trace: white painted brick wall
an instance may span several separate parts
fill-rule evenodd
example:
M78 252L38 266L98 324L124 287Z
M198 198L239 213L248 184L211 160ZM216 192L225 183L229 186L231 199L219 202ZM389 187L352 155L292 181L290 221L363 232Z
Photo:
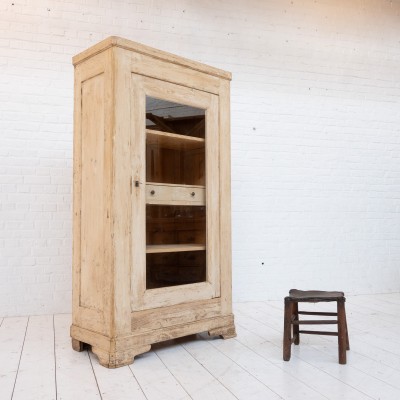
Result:
M71 214L73 70L70 59L73 55L110 35L117 35L232 71L233 270L234 300L255 300L282 298L290 287L340 289L350 293L392 292L400 289L400 2L380 0L349 1L313 0L184 1L104 0L0 0L0 316L71 311Z

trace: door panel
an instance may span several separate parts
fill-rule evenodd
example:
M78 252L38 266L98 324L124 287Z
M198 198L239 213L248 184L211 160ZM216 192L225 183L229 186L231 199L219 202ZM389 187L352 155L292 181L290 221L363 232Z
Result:
M219 186L218 96L208 93L150 78L132 74L133 94L131 101L132 121L141 121L135 125L131 151L133 177L132 194L132 256L132 292L131 307L133 311L220 297Z

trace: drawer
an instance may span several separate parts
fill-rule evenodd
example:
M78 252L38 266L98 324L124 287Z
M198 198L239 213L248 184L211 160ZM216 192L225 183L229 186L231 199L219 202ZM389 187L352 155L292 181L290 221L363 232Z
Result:
M200 186L179 185L165 184L146 184L146 204L153 204L176 205L205 205L205 188Z

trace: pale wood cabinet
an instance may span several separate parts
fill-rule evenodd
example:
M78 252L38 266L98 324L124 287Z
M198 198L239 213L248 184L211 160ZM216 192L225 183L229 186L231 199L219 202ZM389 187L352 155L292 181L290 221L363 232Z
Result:
M230 73L160 51L117 37L110 37L74 57L75 75L74 120L73 275L73 319L71 331L73 349L80 351L88 343L104 367L116 367L132 363L135 355L148 351L153 343L205 331L227 338L236 336L231 301L230 146L230 114L229 101Z

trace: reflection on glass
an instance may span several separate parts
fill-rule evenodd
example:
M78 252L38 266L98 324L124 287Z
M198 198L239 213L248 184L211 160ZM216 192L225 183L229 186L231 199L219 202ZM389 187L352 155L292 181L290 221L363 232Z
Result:
M173 286L203 282L206 280L206 251L194 251L192 252L183 252L163 253L147 254L146 259L147 264L146 283L147 289L161 288L162 287Z
M152 182L189 185L205 186L205 110L150 97L146 97L146 126L147 130L146 149L146 182Z
M205 245L206 239L205 235L206 219L206 208L202 206L186 206L146 205L146 245L191 244L201 244Z
M201 138L205 138L205 110L164 100L146 96L146 128L148 129L166 132L188 136Z
M199 200L199 194L205 191L205 110L146 96L146 184L148 184L149 202L146 207L146 288L151 289L202 282L206 281L206 207L205 200Z

